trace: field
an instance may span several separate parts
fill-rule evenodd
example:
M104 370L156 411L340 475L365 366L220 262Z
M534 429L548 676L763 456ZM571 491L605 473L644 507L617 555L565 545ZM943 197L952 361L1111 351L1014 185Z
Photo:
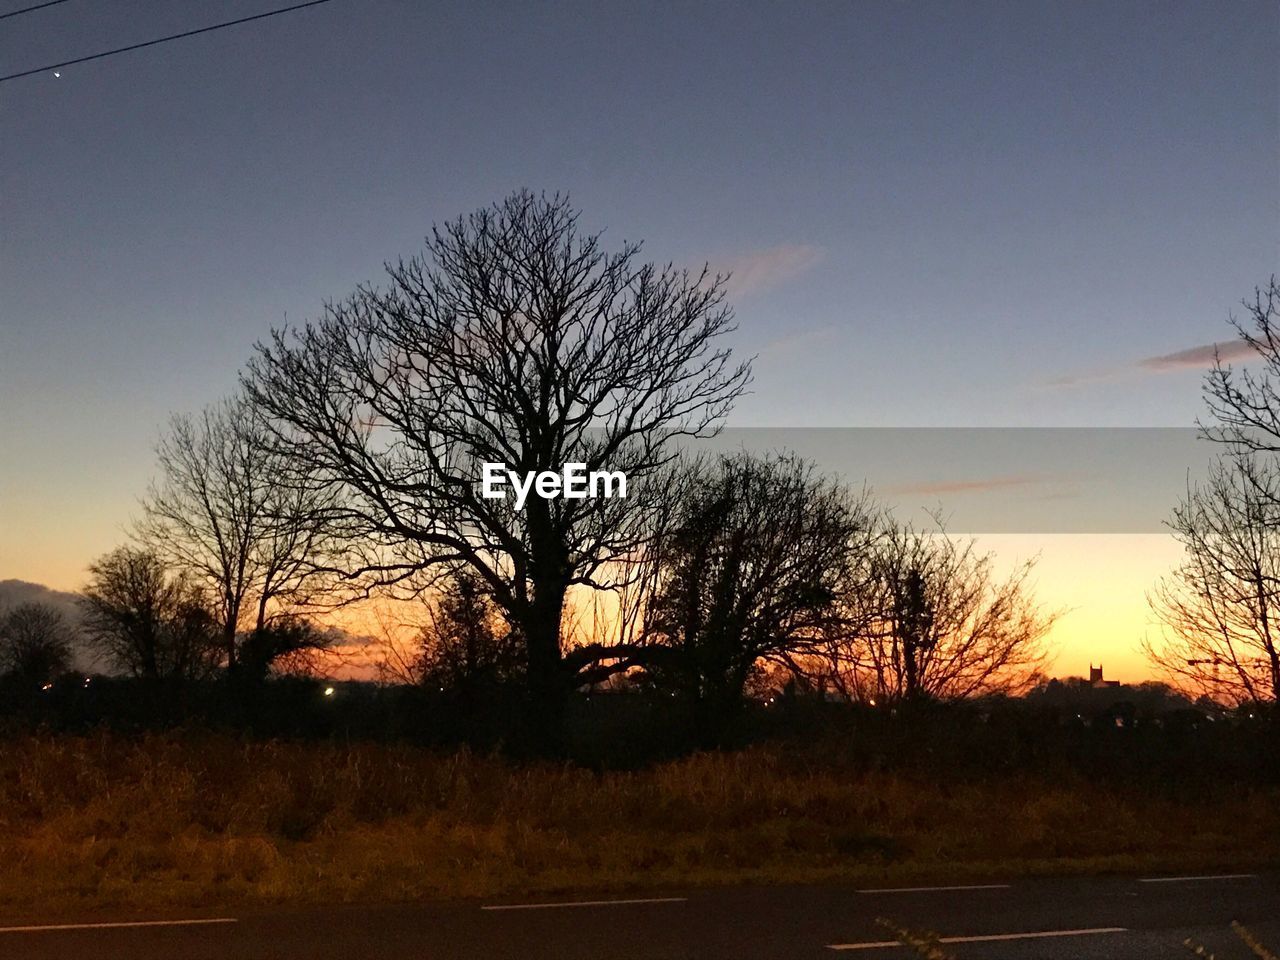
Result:
M0 909L12 916L31 910L265 902L385 901L751 882L965 878L1027 874L1260 865L1280 861L1279 787L1191 780L1192 786L1116 777L1107 786L1079 772L1002 773L997 776L942 775L914 762L895 769L774 742L733 753L700 754L631 771L601 771L556 764L513 765L505 760L398 745L242 740L212 733L49 735L27 734L7 741L0 759Z

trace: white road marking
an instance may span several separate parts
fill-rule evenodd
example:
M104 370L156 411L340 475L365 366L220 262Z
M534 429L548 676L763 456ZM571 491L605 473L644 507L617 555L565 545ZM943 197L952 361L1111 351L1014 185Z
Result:
M31 925L0 927L0 933L26 933L81 930L134 928L149 927L184 926L237 923L237 918L201 918L193 919L135 921L97 922Z
M1191 876L1179 876L1148 878L1138 879L1142 883L1163 883L1182 882L1205 881L1256 878L1257 874L1247 873L1238 874L1207 875Z
M491 911L545 909L580 907L590 907L620 905L677 903L687 901L687 897L669 897L665 898L645 898L583 901L487 905L481 907L482 910Z
M900 942L896 941L880 941L838 944L829 944L828 949L839 951L847 951L871 949L885 949L903 946Z
M955 944L1079 936L1126 932L1128 928L1114 927L1045 931L1020 933L942 937L937 942L944 944ZM828 945L829 949L840 951L876 949L882 949L903 946L897 940L855 943L835 944Z
M861 894L882 894L928 892L979 890L1008 889L1010 884L986 884L984 885L961 885L916 887L859 889L855 892Z

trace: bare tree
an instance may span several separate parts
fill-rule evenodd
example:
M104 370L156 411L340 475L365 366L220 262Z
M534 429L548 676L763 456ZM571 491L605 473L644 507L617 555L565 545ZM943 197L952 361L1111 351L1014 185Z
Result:
M156 552L125 545L105 555L90 565L90 581L83 593L86 633L91 643L117 668L130 675L151 680L188 680L206 678L216 671L222 655L218 628L201 585L188 573L171 574L162 558Z
M1181 564L1155 587L1148 600L1165 628L1160 639L1146 643L1148 656L1174 679L1193 690L1228 702L1280 700L1280 486L1280 466L1272 455L1239 453L1222 457L1211 468L1205 484L1189 487L1186 497L1175 509L1168 526L1185 551Z
M1273 632L1276 613L1280 507L1280 285L1273 275L1265 288L1255 289L1253 299L1243 301L1247 316L1230 320L1240 340L1249 348L1251 367L1236 369L1217 356L1203 388L1210 419L1200 422L1201 436L1224 446L1225 454L1211 466L1206 483L1189 487L1168 524L1185 551L1183 562L1155 588L1149 599L1165 628L1160 640L1147 643L1148 656L1174 678L1195 690L1225 700L1275 700L1280 692L1280 658Z
M561 619L570 589L608 589L620 558L642 541L653 505L643 483L676 456L676 440L713 433L749 378L747 365L733 366L718 338L733 328L721 278L638 263L635 243L606 254L597 234L583 235L568 200L520 192L494 206L431 230L424 255L389 266L386 288L363 287L304 328L276 331L251 363L245 384L255 403L271 420L283 448L319 478L342 486L345 522L365 549L346 571L370 584L425 590L432 572L466 566L479 576L524 643L534 735L550 748L558 737L565 696L578 682L578 666L563 659ZM626 474L629 494L625 498L550 499L534 496L518 511L510 499L485 499L479 484L486 461L520 472L560 471L567 462Z
M26 685L45 684L71 669L73 632L60 612L46 605L38 603L26 603L11 608L0 617L0 676L8 677Z
M326 634L305 624L299 615L323 580L321 572L331 545L332 490L313 482L301 465L277 454L259 410L238 397L210 407L197 416L175 416L157 448L160 476L145 499L141 538L169 562L199 578L213 597L225 665L233 673L250 677L263 677L276 657L324 644Z
M1230 321L1240 340L1251 349L1255 369L1235 368L1215 356L1214 367L1205 380L1204 394L1210 417L1209 421L1200 423L1202 435L1208 439L1225 444L1233 453L1280 452L1280 284L1273 275L1266 288L1256 288L1253 300L1242 301L1247 314L1247 319L1232 317Z
M868 500L817 474L811 463L792 455L756 456L742 452L696 468L683 496L673 506L674 522L651 546L651 562L657 566L656 587L645 617L645 640L658 648L638 651L635 659L693 701L703 738L722 740L742 702L744 687L753 671L765 663L782 664L793 671L839 614L838 602L874 528L874 516Z
M1030 593L1030 578L1036 561L1025 561L1003 580L993 570L993 555L978 553L976 541L952 538L941 528L933 532L890 522L862 575L851 580L852 590L843 598L844 618L835 621L826 652L827 676L846 696L857 701L881 704L925 699L954 700L989 693L1017 693L1030 687L1046 660L1043 640L1058 616L1037 606Z

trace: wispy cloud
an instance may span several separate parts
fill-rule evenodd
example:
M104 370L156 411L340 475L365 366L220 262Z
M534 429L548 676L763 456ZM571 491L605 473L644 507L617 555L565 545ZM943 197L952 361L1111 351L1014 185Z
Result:
M980 493L993 492L1007 489L1040 485L1046 482L1046 478L1034 476L1007 476L997 477L935 481L894 485L881 488L887 494L900 496L909 495L939 496L961 493Z
M1215 355L1225 362L1241 361L1249 358L1253 352L1252 348L1240 339L1204 344L1171 353L1142 358L1125 366L1102 369L1057 377L1046 382L1049 387L1072 387L1095 383L1118 381L1135 377L1193 370L1206 370L1213 365Z
M1254 351L1244 340L1236 340L1206 344L1167 354L1145 358L1137 362L1136 367L1152 373L1170 372L1192 368L1203 369L1212 365L1216 356L1225 362L1247 359Z
M741 297L754 296L775 288L799 276L821 261L824 255L822 248L804 244L782 244L777 246L725 258L713 262L713 269L731 274L729 285L734 294Z

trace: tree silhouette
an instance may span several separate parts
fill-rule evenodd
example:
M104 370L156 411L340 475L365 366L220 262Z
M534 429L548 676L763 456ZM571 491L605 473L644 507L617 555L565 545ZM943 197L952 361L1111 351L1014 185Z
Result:
M309 626L299 614L325 581L321 569L328 564L334 543L332 526L333 490L315 482L303 465L278 454L259 411L239 396L210 407L196 416L175 416L157 448L160 477L146 497L140 538L168 562L200 580L211 597L227 670L249 678L263 677L278 656L325 645L328 635Z
M682 497L673 505L674 521L652 546L652 562L657 564L656 589L646 615L645 640L659 648L636 655L657 677L673 685L695 704L699 731L708 744L724 740L742 703L744 687L753 670L766 661L792 667L821 638L838 610L837 601L874 524L869 502L817 474L812 464L792 455L756 456L742 453L696 468Z
M484 583L474 573L463 571L444 584L419 637L421 648L416 671L419 681L426 686L455 694L467 705L474 705L482 695L522 678L523 657L519 637L505 622L495 607Z
M569 590L609 588L617 566L644 538L653 504L644 492L646 478L662 470L676 454L676 440L713 433L749 378L747 365L734 366L718 339L733 328L721 278L638 263L635 243L606 254L598 234L580 234L577 213L565 199L521 193L431 231L424 255L389 266L386 288L363 287L301 329L277 330L252 361L245 382L254 404L270 419L281 449L312 477L341 486L342 518L360 547L345 571L368 584L422 591L434 574L464 566L478 575L525 645L532 735L547 750L558 742L565 699L580 677L562 655L562 617ZM484 499L479 484L484 462L502 463L519 472L555 470L570 462L627 474L627 498L570 500L532 497L521 512L508 500Z
M33 686L50 682L71 668L73 632L60 612L46 605L38 603L25 603L11 608L0 617L0 676L8 677L25 686Z
M86 633L91 643L114 667L132 676L153 681L181 681L207 678L217 670L222 654L219 629L201 585L188 573L171 574L163 560L153 551L124 545L98 559L90 567L90 580L83 593Z
M1251 349L1254 368L1235 368L1215 356L1214 367L1205 379L1204 396L1211 419L1200 423L1202 436L1226 445L1232 453L1280 452L1280 284L1273 275L1265 288L1256 288L1253 299L1242 301L1248 319L1232 317L1231 323L1241 341Z
M1169 525L1186 552L1182 563L1154 589L1148 600L1166 628L1161 639L1145 643L1149 658L1174 678L1211 697L1237 701L1280 699L1280 646L1274 634L1278 600L1277 523L1280 518L1280 330L1280 285L1273 275L1266 286L1255 289L1253 299L1243 301L1247 318L1231 317L1233 329L1251 352L1251 367L1236 369L1217 356L1203 388L1210 419L1199 422L1201 436L1223 446L1225 453L1212 466L1204 485L1189 485L1186 497L1175 509Z
M994 573L992 555L978 553L976 541L952 538L940 527L934 532L890 521L842 601L842 617L835 620L825 655L825 678L851 699L880 704L928 699L953 700L988 693L1018 693L1032 685L1046 659L1042 642L1058 615L1036 605L1029 589L1034 560L1024 562L1003 580Z
M1280 470L1274 456L1260 452L1226 455L1214 463L1204 484L1189 486L1185 499L1176 507L1168 526L1186 552L1177 568L1157 584L1148 599L1166 629L1159 640L1146 642L1147 655L1173 678L1199 692L1228 701L1276 701L1280 696Z

